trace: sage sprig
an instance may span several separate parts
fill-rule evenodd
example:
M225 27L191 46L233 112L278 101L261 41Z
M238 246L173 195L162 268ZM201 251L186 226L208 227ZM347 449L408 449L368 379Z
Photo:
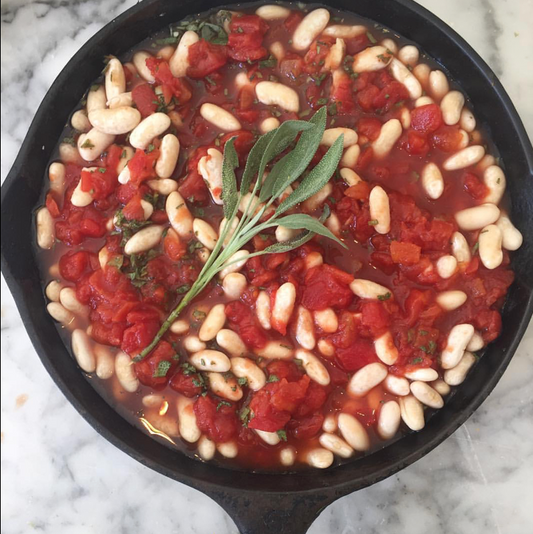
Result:
M244 247L253 237L266 230L280 225L290 229L303 230L300 234L288 241L274 244L262 250L249 254L248 258L271 253L286 252L301 246L318 234L344 245L324 224L330 212L327 205L319 219L300 213L283 215L289 210L314 195L328 182L338 165L343 151L343 135L337 139L318 164L304 176L299 184L276 208L271 205L283 195L284 191L303 175L319 147L326 125L327 111L324 106L308 121L294 120L285 122L279 127L260 137L252 148L248 156L239 188L235 172L239 163L233 137L225 143L222 170L222 195L224 215L227 222L213 250L194 283L174 310L169 315L152 341L133 361L140 361L153 350L182 311L210 282L216 274L232 263L241 260L231 260L233 254ZM237 226L227 243L223 246L244 198L248 200ZM263 176L269 165L285 151L284 155L272 165L264 181ZM262 220L267 210L274 212L268 219Z

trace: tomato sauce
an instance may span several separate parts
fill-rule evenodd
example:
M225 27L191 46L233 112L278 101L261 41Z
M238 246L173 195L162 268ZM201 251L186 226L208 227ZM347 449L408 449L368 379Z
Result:
M176 420L176 398L192 398L199 431L216 443L234 441L239 448L236 458L215 457L216 463L254 470L296 469L305 464L306 451L317 448L326 416L340 412L352 414L366 429L372 450L389 443L380 438L375 428L383 403L399 399L379 384L360 399L349 395L346 388L353 374L370 363L379 362L373 340L390 331L399 354L389 373L398 377L417 369L434 368L442 378L438 357L454 324L471 323L487 344L497 337L501 328L500 309L513 278L507 251L500 267L489 271L480 261L477 246L479 231L463 232L471 248L472 260L445 280L433 268L438 258L451 253L451 238L458 228L453 215L459 210L481 204L488 191L476 166L446 172L444 192L436 201L428 198L419 180L428 161L440 166L461 147L460 125L445 126L437 103L415 108L407 90L385 69L353 75L350 64L355 54L393 34L367 21L333 10L330 24L367 25L368 31L347 40L341 69L342 82L334 88L332 75L321 68L336 39L321 35L302 53L291 48L293 32L305 15L296 9L284 20L264 21L247 8L243 17L226 15L227 45L200 38L189 50L190 66L186 77L174 78L165 59L153 57L146 62L156 81L152 84L126 70L127 88L143 119L158 111L179 113L180 121L168 129L180 139L180 156L172 176L193 215L218 228L223 215L221 206L214 204L197 166L209 147L220 149L233 135L241 166L260 133L260 124L267 118L308 120L321 106L328 106L328 128L343 127L357 130L361 152L354 169L364 181L349 188L337 171L331 180L332 192L324 202L340 221L340 236L347 248L319 236L294 251L251 258L241 270L249 284L239 300L229 301L216 278L179 316L190 324L188 335L196 334L210 309L217 303L225 304L226 326L241 335L251 358L266 374L266 386L254 392L244 383L242 400L233 403L211 393L205 375L190 365L183 341L186 335L168 333L147 359L133 365L141 386L133 393L126 392L115 375L107 380L87 375L96 389L122 416L170 446L198 457L197 446L164 432L164 418ZM155 138L146 150L138 149L129 163L130 183L119 184L116 169L128 143L127 135L119 135L98 160L83 165L99 169L94 173L83 171L81 163L66 163L65 195L46 190L45 203L55 223L56 243L52 251L38 252L45 285L54 278L75 289L77 298L90 311L60 330L68 345L73 328L87 329L93 341L134 357L151 342L166 317L192 285L203 265L197 251L203 246L194 238L185 243L168 233L151 251L127 256L124 252L125 241L145 226L142 200L151 204L150 222L168 226L164 195L151 190L147 181L155 179L154 166L160 155L161 139ZM300 360L270 360L253 354L272 339L298 348L294 320L266 331L257 320L254 308L259 292L266 291L274 302L277 289L288 281L297 288L296 302L312 312L333 308L339 327L329 334L316 327L315 336L333 348L330 356L313 350L330 375L327 387L309 378ZM281 82L299 94L300 110L297 114L258 102L252 84L262 80ZM385 122L399 117L402 109L409 109L412 121L388 155L379 160L373 157L372 146ZM369 192L376 185L382 185L390 197L391 229L385 236L376 233L369 209ZM232 113L243 126L239 132L224 133L202 117L198 109L208 101ZM393 294L377 300L357 298L349 287L354 278L371 280L390 289ZM438 293L450 290L464 291L468 300L450 313L434 302ZM152 54L177 41L162 34L138 46ZM80 179L82 191L91 192L94 201L85 207L75 207L70 200ZM251 252L276 242L273 230L255 238L248 248ZM290 467L280 464L280 451L289 446L296 452L296 463ZM267 445L255 430L277 433L280 443ZM208 21L224 28L224 17L210 12L198 20ZM268 52L277 41L287 52L279 62ZM252 85L238 89L234 78L245 71ZM324 263L308 268L305 261L318 252ZM67 128L63 137L74 145L80 133ZM476 130L475 134L495 153L487 134ZM149 407L143 399L148 395L157 396ZM326 151L322 146L315 157L315 164ZM395 439L410 430L403 424ZM422 61L437 69L433 61L423 56ZM220 350L214 340L206 348ZM102 248L107 252L102 268Z

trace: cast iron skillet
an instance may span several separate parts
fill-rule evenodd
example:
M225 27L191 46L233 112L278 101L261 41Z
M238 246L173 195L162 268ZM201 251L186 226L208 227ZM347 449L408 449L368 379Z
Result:
M524 244L512 260L517 279L511 288L503 313L503 333L489 348L479 364L443 409L431 418L422 432L410 434L381 450L344 466L323 471L304 472L288 476L239 472L201 463L168 449L129 424L110 408L85 379L66 349L46 311L44 298L32 244L34 219L30 215L37 205L42 188L47 163L71 111L77 104L85 90L101 71L103 56L109 54L120 56L146 37L187 15L223 5L222 0L145 0L111 22L83 46L62 71L43 100L2 190L2 269L34 346L44 365L66 397L94 428L112 443L146 466L209 495L230 514L243 534L274 532L289 534L303 534L320 511L337 498L380 481L421 458L454 432L480 405L498 382L516 349L532 314L533 262L533 149L514 107L495 75L471 47L443 22L411 0L357 0L326 0L329 6L355 12L391 28L420 45L428 54L447 67L450 75L459 82L475 104L475 113L479 121L487 123L505 164L514 222L524 235Z

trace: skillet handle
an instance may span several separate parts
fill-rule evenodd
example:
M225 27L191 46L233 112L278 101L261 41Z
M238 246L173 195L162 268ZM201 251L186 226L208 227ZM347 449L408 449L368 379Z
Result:
M323 509L336 499L326 490L308 494L279 494L241 492L226 490L219 492L209 492L210 496L228 513L238 527L240 534L305 534Z

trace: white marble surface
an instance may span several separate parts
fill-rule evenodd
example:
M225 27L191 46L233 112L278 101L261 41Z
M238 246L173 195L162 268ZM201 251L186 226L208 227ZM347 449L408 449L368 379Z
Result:
M8 290L2 280L2 534L41 532L48 534L124 533L237 534L236 526L219 507L202 494L148 470L107 443L75 412L49 378L34 352ZM533 387L533 329L531 325L512 363L491 396L464 427L421 461L375 486L343 498L326 509L310 529L310 534L356 533L523 534L533 531ZM12 163L32 117L46 91L67 60L93 33L119 13L133 4L134 0L2 0L2 146L1 175L3 180ZM533 137L533 34L530 27L533 16L533 0L425 0L421 3L452 25L490 63L506 87Z

